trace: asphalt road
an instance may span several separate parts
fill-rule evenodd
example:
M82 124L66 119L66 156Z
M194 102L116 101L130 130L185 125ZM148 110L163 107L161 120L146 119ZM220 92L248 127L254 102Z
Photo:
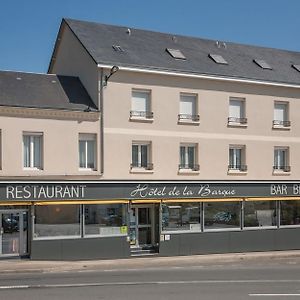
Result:
M300 299L300 257L291 258L260 258L247 261L239 260L227 262L203 261L199 260L194 263L190 261L185 262L173 261L159 265L146 260L138 264L129 262L127 266L104 267L85 270L32 272L28 273L0 273L0 300L4 299L33 300L95 299L132 300L138 299L149 300L164 300L168 299L177 300L193 300L197 299L204 300L238 300L249 299L253 300L268 299Z

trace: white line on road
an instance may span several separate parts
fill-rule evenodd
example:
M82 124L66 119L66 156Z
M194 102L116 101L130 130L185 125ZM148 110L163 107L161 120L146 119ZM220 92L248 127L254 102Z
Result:
M123 282L103 282L85 283L63 284L51 284L29 285L20 285L4 286L0 286L0 290L17 289L28 289L57 288L65 288L86 287L109 286L144 285L172 285L177 284L175 285L182 284L221 284L226 283L230 284L243 283L257 283L255 284L264 283L300 283L300 278L299 280L295 279L296 280L206 280L184 281L145 281ZM259 295L257 294L248 294L251 295Z
M249 296L258 297L277 297L275 296L280 297L286 297L290 296L295 297L295 296L300 297L300 294L248 294Z

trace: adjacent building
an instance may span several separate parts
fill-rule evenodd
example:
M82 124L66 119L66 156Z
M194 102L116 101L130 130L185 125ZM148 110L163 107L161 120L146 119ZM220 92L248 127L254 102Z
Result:
M34 74L4 71L0 72L0 174L1 178L0 187L0 256L28 256L34 259L72 259L117 258L148 254L169 255L300 249L300 122L298 116L300 109L300 53L296 52L230 43L67 19L63 18L49 66L48 74Z

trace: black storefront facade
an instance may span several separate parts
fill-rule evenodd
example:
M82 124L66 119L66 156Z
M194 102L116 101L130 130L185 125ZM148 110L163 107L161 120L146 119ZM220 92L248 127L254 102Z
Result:
M162 256L254 251L300 249L300 182L292 181L175 181L69 181L53 181L23 182L1 182L0 187L0 257L21 256L28 256L32 259L51 259L60 260L124 258L149 251L155 252Z

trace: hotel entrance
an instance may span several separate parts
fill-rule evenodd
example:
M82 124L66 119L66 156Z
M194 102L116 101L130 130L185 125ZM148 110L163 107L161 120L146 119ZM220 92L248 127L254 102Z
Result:
M159 204L133 204L129 209L130 225L130 229L129 233L130 237L130 244L132 249L149 250L154 250L158 249L159 225Z
M0 210L0 257L13 256L22 256L28 254L28 212L23 210Z

